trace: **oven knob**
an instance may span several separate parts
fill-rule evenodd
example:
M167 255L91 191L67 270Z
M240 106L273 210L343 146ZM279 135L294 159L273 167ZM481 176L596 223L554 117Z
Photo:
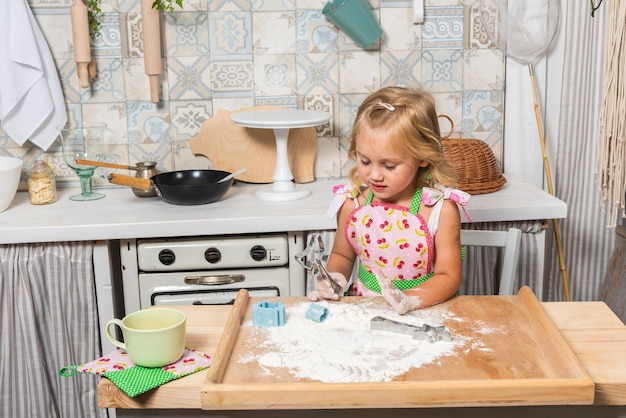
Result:
M174 263L175 261L175 255L173 251L169 249L165 249L161 251L160 251L158 255L158 258L161 263L165 265L170 265Z
M267 250L261 245L256 245L251 248L250 253L252 259L256 261L260 261L266 258L267 254Z
M209 248L205 251L204 256L206 261L213 264L219 262L221 259L221 253L219 249L214 247L210 247L212 248Z

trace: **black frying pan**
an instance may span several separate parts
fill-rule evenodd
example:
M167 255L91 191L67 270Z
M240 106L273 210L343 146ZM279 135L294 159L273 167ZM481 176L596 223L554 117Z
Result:
M110 183L140 188L147 190L153 185L160 197L168 203L179 205L198 205L211 203L220 199L230 188L234 180L233 178L220 182L218 181L232 173L219 170L184 170L161 173L153 176L149 179L144 179L112 173L107 177Z

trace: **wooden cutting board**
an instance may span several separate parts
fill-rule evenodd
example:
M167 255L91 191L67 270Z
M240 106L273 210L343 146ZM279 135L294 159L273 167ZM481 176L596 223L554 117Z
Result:
M591 404L594 398L594 384L560 333L530 289L524 286L517 296L460 296L431 309L446 309L444 324L455 339L471 341L452 355L442 356L432 363L417 367L388 382L355 382L329 383L295 378L289 370L276 367L269 370L254 363L241 360L262 349L263 344L249 344L252 335L258 336L259 328L251 324L251 306L258 301L281 301L288 307L310 302L305 298L249 298L246 290L240 290L219 343L201 393L201 401L203 409L251 409L271 406L276 409L321 408L350 408L354 407L393 408L448 406L479 406L483 404L508 406L535 405ZM372 298L346 297L340 303L361 304L372 303ZM381 298L373 298L380 309L385 309L387 303ZM479 347L471 343L479 338L481 342ZM333 344L333 338L325 338L329 346Z
M282 109L276 106L264 106L231 111L221 108L214 117L208 119L203 123L200 133L189 142L191 150L194 154L207 156L212 164L212 168L232 172L245 167L247 171L237 176L238 180L254 183L272 183L276 159L276 144L273 130L267 129L244 128L234 123L230 118L231 114L244 111ZM317 147L317 135L314 127L290 129L287 147L289 164L296 183L305 183L314 181L314 165Z

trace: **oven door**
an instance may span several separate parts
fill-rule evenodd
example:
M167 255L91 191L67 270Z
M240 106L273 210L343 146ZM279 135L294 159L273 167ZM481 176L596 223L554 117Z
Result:
M149 273L139 273L139 281L140 305L141 309L156 305L217 304L232 304L239 289L245 288L250 292L250 296L284 296L289 295L289 270L286 266L276 268L268 268L232 270L220 270L185 272Z
M210 290L186 292L175 292L153 293L151 299L151 304L154 306L180 305L229 305L233 304L238 293L239 289L226 289L224 290ZM251 297L270 297L279 296L279 289L275 287L266 287L264 288L246 288Z

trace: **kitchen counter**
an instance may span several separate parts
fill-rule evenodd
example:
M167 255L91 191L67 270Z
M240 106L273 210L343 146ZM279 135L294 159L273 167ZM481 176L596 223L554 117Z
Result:
M159 198L137 198L128 187L104 189L105 198L97 201L79 202L69 200L69 196L77 191L72 189L59 189L57 202L50 205L38 206L29 204L28 192L18 192L9 208L0 214L0 244L86 240L111 240L116 239L275 232L287 231L332 230L336 228L336 220L327 218L326 211L333 197L332 185L345 184L345 180L319 180L305 185L312 190L311 196L301 200L277 202L260 200L254 195L260 185L236 183L221 200L208 205L190 206L180 206L169 204ZM564 218L567 213L567 205L547 192L513 176L507 176L508 181L502 189L494 193L472 196L468 205L468 210L474 222L489 222Z
M594 405L626 405L626 328L604 302L550 302L541 304L595 384L595 396ZM129 398L107 379L102 379L98 387L99 407L155 409L201 410L201 391L209 370L205 370L174 381L135 398ZM231 309L231 306L179 306L188 316L187 345L214 356L214 354ZM271 409L273 405L266 405Z

